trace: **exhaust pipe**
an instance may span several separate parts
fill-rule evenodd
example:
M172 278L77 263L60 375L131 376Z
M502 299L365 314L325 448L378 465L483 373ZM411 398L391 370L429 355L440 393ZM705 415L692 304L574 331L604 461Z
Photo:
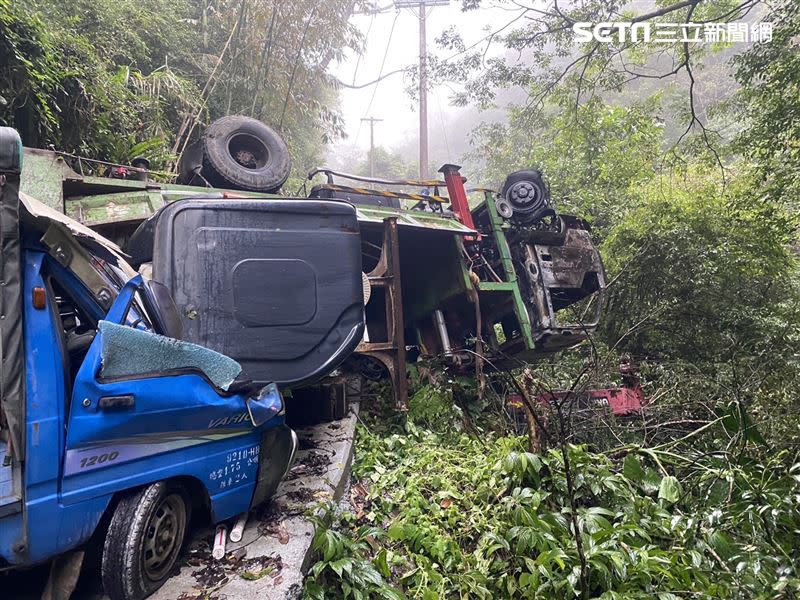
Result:
M444 356L448 357L452 357L452 348L443 313L440 309L436 309L433 314L434 323L437 329L442 347Z

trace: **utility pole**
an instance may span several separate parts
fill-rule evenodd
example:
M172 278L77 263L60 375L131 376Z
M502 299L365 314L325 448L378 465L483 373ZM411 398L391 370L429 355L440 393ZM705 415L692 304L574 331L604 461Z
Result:
M428 178L428 136L427 113L427 58L426 35L426 11L425 0L422 0L419 5L419 147L420 179L424 180Z
M428 130L427 107L427 54L426 31L426 7L443 6L449 4L449 0L395 0L396 9L418 7L419 31L419 167L420 179L428 179Z
M374 126L375 122L379 122L384 119L377 119L373 117L368 118L362 118L361 121L368 121L370 124L370 140L369 163L369 173L370 177L374 177Z

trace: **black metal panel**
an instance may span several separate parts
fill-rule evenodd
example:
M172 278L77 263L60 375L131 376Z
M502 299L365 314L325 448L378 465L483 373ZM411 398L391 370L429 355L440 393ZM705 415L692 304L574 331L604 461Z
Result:
M363 296L361 274L360 234L354 208L346 203L320 201L271 199L257 200L185 199L166 206L154 217L153 278L169 288L182 318L183 338L231 356L242 364L246 376L258 382L274 381L287 386L309 383L335 369L353 350L363 335Z

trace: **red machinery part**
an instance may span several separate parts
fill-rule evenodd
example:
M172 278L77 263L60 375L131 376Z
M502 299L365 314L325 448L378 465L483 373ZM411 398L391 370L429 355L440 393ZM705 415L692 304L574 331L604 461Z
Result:
M448 195L453 212L458 220L463 224L471 229L475 229L474 223L470 209L464 185L465 179L459 174L460 166L452 164L445 164L438 170L443 174L448 191ZM480 239L478 235L474 236L465 236L465 239L472 241Z
M637 413L641 410L644 397L642 388L638 386L632 387L610 388L587 391L589 403L595 405L608 405L615 416L622 416Z
M579 407L584 408L607 406L615 416L623 416L640 413L644 400L643 390L639 385L631 387L608 388L591 390L573 393ZM571 393L567 391L555 391L557 392L539 394L536 399L542 404L549 404L554 401L566 399ZM508 407L513 410L522 410L524 405L521 396L514 394L509 394L506 400Z

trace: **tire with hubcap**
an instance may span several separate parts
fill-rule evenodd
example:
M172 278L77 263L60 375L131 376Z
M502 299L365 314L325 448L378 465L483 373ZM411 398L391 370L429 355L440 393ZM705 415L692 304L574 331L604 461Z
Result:
M102 559L102 577L104 590L111 600L141 600L156 591L168 578L180 554L187 528L189 512L183 490L175 484L161 481L150 485L123 498L116 507L106 535Z

